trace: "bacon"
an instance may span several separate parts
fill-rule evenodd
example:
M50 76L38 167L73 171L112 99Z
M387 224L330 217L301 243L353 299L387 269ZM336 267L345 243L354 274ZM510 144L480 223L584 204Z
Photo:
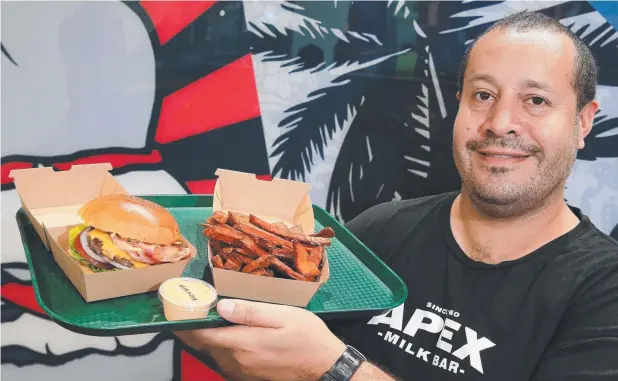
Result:
M149 264L156 264L168 262L176 262L187 258L190 254L190 249L188 245L184 243L179 243L166 246L154 244L148 244L143 242L130 239L125 239L116 234L112 234L111 237L113 242L116 247L128 253L134 260Z

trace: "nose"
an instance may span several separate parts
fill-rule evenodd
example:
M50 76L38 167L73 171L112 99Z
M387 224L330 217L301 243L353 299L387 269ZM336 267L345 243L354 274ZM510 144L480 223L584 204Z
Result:
M518 135L520 131L520 128L517 121L515 108L516 106L516 102L512 102L507 99L503 98L495 101L487 115L487 118L481 127L483 135L492 136Z

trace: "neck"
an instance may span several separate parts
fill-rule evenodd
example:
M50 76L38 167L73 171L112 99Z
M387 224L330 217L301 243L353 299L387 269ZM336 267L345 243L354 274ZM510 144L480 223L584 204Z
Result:
M483 213L473 202L466 192L462 191L455 201L451 210L451 224L454 236L460 247L470 258L482 262L495 264L520 258L528 254L573 229L579 223L579 219L568 207L561 194L554 195L539 207L523 215L505 218L495 218Z

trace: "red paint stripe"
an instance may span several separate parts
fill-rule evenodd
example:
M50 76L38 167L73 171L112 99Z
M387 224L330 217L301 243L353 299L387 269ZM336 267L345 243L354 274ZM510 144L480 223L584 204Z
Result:
M147 13L152 21L158 36L161 45L165 44L216 3L216 1L141 1L140 4Z
M215 185L217 180L215 179L206 179L208 180L187 181L186 184L192 194L213 194ZM272 180L272 175L257 175L256 178L263 180Z
M83 157L70 162L52 164L54 167L60 170L69 170L73 165L102 163L110 163L113 168L120 168L128 165L139 164L151 164L160 163L162 160L161 154L157 150L153 150L150 154L106 154Z
M13 182L13 179L9 177L10 172L15 169L25 169L33 167L33 163L23 162L8 162L10 163L5 163L1 165L0 170L1 170L0 174L1 184L8 184Z
M252 62L250 53L239 59L164 98L158 125L155 136L155 141L159 143L167 143L254 118L260 115L259 103Z
M15 283L9 283L2 286L0 290L2 298L22 307L41 314L46 314L36 300L34 290L32 286L23 285Z
M181 381L226 381L223 377L200 361L185 351L181 351Z

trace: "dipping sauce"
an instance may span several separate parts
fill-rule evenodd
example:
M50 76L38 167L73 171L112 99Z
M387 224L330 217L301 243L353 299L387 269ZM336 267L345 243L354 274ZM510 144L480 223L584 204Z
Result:
M206 318L211 308L215 306L217 302L217 293L214 287L208 283L196 278L184 277L168 279L162 283L159 288L159 298L163 304L164 314L167 320L178 320L199 319Z

